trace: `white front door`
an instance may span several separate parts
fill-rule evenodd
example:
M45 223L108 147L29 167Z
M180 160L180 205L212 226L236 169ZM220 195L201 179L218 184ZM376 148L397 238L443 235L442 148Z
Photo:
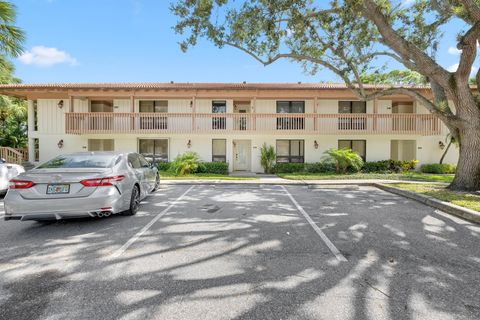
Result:
M233 154L234 160L233 162L235 171L246 171L250 170L251 154L251 144L250 140L233 140Z

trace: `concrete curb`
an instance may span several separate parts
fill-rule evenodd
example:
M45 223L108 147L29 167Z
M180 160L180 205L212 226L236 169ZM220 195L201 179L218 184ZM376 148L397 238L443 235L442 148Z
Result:
M349 185L370 186L374 186L379 183L417 183L440 184L445 184L438 182L404 181L402 180L298 180L276 179L239 180L170 180L166 179L161 181L161 185L301 185L305 186L328 185Z
M332 185L350 185L373 186L375 182L351 182L347 181L343 182L342 181L334 182L324 182L320 183L316 182L310 182L302 180L280 181L272 181L250 180L243 181L213 180L200 180L202 181L188 180L185 181L181 180L165 180L161 182L161 185L257 185L299 185L303 186Z
M374 186L385 191L399 195L408 198L415 200L431 207L438 209L442 211L462 218L471 222L480 224L480 213L476 211L469 209L453 204L439 200L429 196L423 195L410 191L397 188L380 183L375 183Z

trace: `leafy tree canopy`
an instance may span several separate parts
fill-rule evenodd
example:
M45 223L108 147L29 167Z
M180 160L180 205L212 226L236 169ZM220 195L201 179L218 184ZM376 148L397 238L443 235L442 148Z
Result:
M19 83L21 80L14 76L14 67L6 58L7 56L14 57L19 55L23 49L22 44L25 38L24 32L19 28L14 25L16 17L16 7L8 1L0 1L0 84ZM27 140L27 106L25 101L4 96L0 96L0 146L21 147L26 146Z
M402 85L408 86L415 85L427 85L428 83L426 78L417 72L409 70L393 70L386 73L378 73L364 74L360 75L360 79L361 83L366 84L379 84Z
M225 0L178 0L170 8L179 19L174 29L185 37L180 43L182 51L197 44L199 38L207 39L219 47L230 46L246 53L264 65L268 65L280 59L289 59L299 62L307 72L314 74L321 68L326 68L341 78L360 100L372 100L386 95L397 94L407 95L419 102L443 121L460 145L460 156L457 173L451 187L458 190L480 190L480 99L477 92L472 92L469 83L470 74L477 55L477 44L480 37L480 0L416 0L406 6L405 0L247 0L243 1ZM428 81L432 89L433 97L426 91L416 90L402 83L372 90L364 86L364 80L373 81L368 75L379 73L392 64L400 64L409 70L417 72ZM458 27L457 46L460 52L457 71L451 72L440 65L436 59L444 31L451 26ZM480 72L476 72L476 83L480 83ZM454 103L455 111L450 108L449 99Z

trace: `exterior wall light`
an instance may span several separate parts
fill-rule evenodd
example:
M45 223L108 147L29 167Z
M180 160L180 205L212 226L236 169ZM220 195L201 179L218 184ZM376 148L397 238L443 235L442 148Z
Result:
M61 149L62 149L64 145L64 141L62 138L57 144L58 148Z
M440 140L438 144L440 149L443 150L445 148L445 144L441 141Z
M319 145L317 141L315 139L314 144L314 148L317 149L318 149Z
M191 140L188 140L187 145L188 148L190 149L192 145Z
M64 105L64 101L62 100L60 100L57 105L60 109L62 109Z

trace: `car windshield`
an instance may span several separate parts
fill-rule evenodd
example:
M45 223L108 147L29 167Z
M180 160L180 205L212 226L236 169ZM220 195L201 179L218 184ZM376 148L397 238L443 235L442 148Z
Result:
M92 155L65 155L59 156L37 167L37 169L64 168L107 168L112 167L116 160L118 156L116 155L90 154Z

